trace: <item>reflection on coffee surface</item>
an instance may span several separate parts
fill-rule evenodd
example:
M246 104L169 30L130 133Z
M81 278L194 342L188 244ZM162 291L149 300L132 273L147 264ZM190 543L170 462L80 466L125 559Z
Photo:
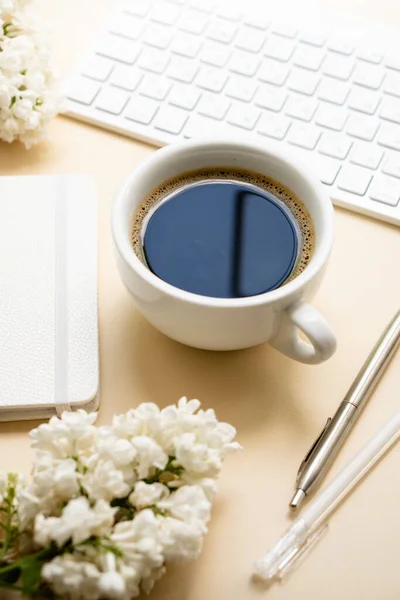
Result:
M153 273L163 280L180 289L205 296L223 298L239 298L253 296L273 290L300 274L311 260L314 246L314 228L310 217L304 205L290 190L270 178L251 172L220 168L190 172L163 183L140 206L133 221L132 242L136 254Z

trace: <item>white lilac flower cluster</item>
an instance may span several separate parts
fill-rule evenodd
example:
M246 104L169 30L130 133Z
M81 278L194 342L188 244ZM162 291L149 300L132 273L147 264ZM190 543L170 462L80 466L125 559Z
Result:
M27 148L46 137L46 127L50 119L57 113L57 103L56 96L53 90L54 77L49 54L43 34L37 29L25 8L28 0L0 0L0 139L9 143L19 139Z
M64 412L61 418L54 417L31 432L32 444L37 451L30 484L15 475L0 476L0 511L4 534L0 540L0 587L11 587L15 584L26 593L35 597L42 592L45 598L62 598L74 600L129 599L136 597L142 590L147 592L164 572L167 562L193 560L199 555L210 515L211 503L216 491L216 483L225 455L241 447L233 439L236 433L232 426L218 421L213 410L201 410L199 401L182 398L178 403L160 410L155 404L145 403L123 415L115 416L111 426L95 427L96 413Z

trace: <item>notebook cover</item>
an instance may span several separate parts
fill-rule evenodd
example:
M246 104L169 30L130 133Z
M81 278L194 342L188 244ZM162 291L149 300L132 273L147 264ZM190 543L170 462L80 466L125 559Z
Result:
M98 355L97 256L97 200L92 180L86 175L0 177L0 421L43 418L68 407L95 410L98 405L99 362Z

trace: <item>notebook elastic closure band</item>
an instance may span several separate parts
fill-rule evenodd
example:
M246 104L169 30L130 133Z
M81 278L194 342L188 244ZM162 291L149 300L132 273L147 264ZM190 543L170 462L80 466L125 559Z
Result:
M55 210L55 321L54 384L54 402L57 416L61 416L62 412L72 410L69 401L68 360L68 295L67 250L67 221L68 217L67 194L67 178L61 176L56 179Z

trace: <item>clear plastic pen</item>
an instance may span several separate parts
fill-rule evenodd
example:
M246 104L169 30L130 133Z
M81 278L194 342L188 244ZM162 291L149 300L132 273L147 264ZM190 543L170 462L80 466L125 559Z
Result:
M307 552L311 549L320 538L326 527L329 517L339 504L362 478L367 474L378 461L395 443L400 437L400 411L360 450L353 459L315 499L304 511L301 517L297 518L280 540L269 551L254 564L254 574L264 580L270 581L276 578L281 579L295 564Z

